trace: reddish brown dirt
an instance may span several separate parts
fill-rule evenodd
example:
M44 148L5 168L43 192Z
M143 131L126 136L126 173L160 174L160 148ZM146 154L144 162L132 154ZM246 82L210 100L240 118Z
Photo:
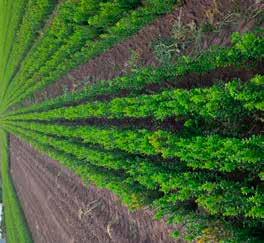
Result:
M147 209L143 209L135 212L129 212L127 208L121 205L117 197L107 190L99 189L93 186L86 187L77 176L61 166L55 161L35 151L32 147L11 135L10 145L11 172L18 195L20 199L35 242L38 243L105 243L109 242L118 243L163 243L182 242L173 240L169 236L172 228L166 225L165 221L157 221L153 220L153 212Z
M75 90L83 87L81 81L85 80L86 84L95 82L99 80L109 80L113 78L130 72L131 68L129 63L132 53L136 52L140 58L137 61L139 66L158 65L158 62L153 53L153 43L158 39L165 39L171 36L174 24L181 14L181 21L184 26L193 23L198 25L205 22L218 23L222 23L224 18L229 15L232 10L239 8L241 18L236 25L228 25L220 32L216 33L212 32L207 34L206 38L203 41L201 49L206 49L212 45L218 44L221 45L226 45L230 44L230 35L235 31L244 32L252 29L255 23L254 19L243 19L244 12L251 8L255 7L263 8L263 5L257 5L255 0L238 1L222 0L186 0L184 4L181 8L178 7L173 13L163 16L150 25L145 27L135 35L127 40L115 46L101 55L73 70L56 82L47 87L44 91L39 92L34 96L37 102L63 94L65 87L69 90ZM27 104L31 103L28 100Z

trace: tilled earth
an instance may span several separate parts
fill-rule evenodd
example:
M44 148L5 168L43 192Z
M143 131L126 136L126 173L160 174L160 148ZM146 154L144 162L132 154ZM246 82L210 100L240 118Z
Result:
M117 243L164 243L181 242L173 240L169 235L172 231L172 227L168 226L164 221L157 221L153 219L153 213L148 209L144 209L134 212L130 212L126 207L122 206L117 197L107 190L99 189L93 186L85 186L78 177L66 169L59 165L59 163L36 151L28 144L13 136L10 136L10 150L11 172L17 192L22 204L23 209L35 242L40 243L106 243L110 242Z

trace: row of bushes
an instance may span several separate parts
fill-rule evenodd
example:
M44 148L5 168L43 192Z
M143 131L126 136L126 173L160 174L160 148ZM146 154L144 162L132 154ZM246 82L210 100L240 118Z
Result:
M190 167L197 169L205 169L226 172L230 172L239 169L252 171L260 173L263 166L263 143L264 141L262 136L253 136L247 139L243 139L228 137L222 137L218 135L196 136L177 134L161 130L157 131L149 131L144 129L138 130L119 129L114 127L110 128L104 128L89 126L74 127L59 125L49 125L23 122L19 121L20 122L6 123L26 129L43 132L47 134L58 135L67 138L76 138L86 143L100 145L107 149L118 149L133 154L148 155L146 156L160 155L166 159L177 158L184 162Z
M233 222L235 218L239 218L245 223L246 227L260 227L263 216L262 209L262 199L263 189L260 184L255 185L256 175L252 165L250 171L246 172L242 170L242 177L235 177L235 175L224 170L225 173L219 173L215 167L214 170L200 169L192 169L187 161L154 161L139 156L131 155L115 150L104 150L72 140L73 136L66 139L67 134L59 133L57 129L52 136L45 135L50 133L47 128L39 129L38 132L27 130L33 127L25 122L24 126L20 124L5 124L6 129L20 136L41 150L49 153L52 158L57 159L65 165L74 171L84 179L95 183L107 188L112 190L123 199L124 203L128 204L133 208L137 208L142 206L151 202L160 209L159 214L164 215L168 209L178 207L178 211L170 211L169 217L173 216L173 220L179 219L180 214L184 211L187 216L182 218L181 224L186 221L187 228L191 233L196 227L193 221L188 221L188 216L191 214L193 219L198 206L200 212L204 211L198 222L204 219L204 221L196 230L197 236L213 223L221 223L222 227L229 222ZM221 164L222 159L230 160L223 150L222 158L216 157L217 150L209 161ZM205 157L205 154L200 151L201 146L193 152L197 156ZM191 154L189 148L187 148L186 159ZM204 152L211 155L210 151L205 147ZM232 234L243 231L238 229L234 232L230 229ZM244 148L237 148L241 151L245 152ZM116 175L115 179L111 178L113 174ZM233 153L234 158L238 158L236 154ZM130 192L130 196L124 192ZM257 143L257 147L262 143ZM103 169L104 173L100 174ZM125 186L123 190L120 189Z
M33 42L39 33L45 21L51 12L54 8L57 0L29 0L26 6L26 9L22 21L16 34L15 38L12 42L12 49L6 62L6 67L4 74L2 78L2 84L1 88L3 91L3 95L2 99L4 99L5 93L6 90L19 65L26 55L32 45Z
M103 81L87 86L82 92L69 93L54 99L50 99L44 102L27 107L25 107L18 109L10 114L25 113L35 111L44 111L76 103L95 100L99 97L108 95L112 96L117 95L123 90L128 91L133 94L148 92L147 86L154 84L162 84L169 81L170 86L174 86L177 87L177 83L187 74L192 73L203 74L220 68L245 66L250 61L252 66L257 62L263 60L264 46L264 42L259 33L247 33L242 35L235 33L232 38L233 42L232 47L228 48L217 47L212 50L206 52L195 58L188 57L184 57L175 65L157 68L146 68L140 69L131 75L116 78L110 81ZM197 81L193 79L193 87L200 85Z
M0 51L1 55L0 64L0 79L2 83L4 75L4 74L8 67L7 64L9 57L13 47L13 43L18 29L22 20L26 4L27 4L27 0L9 1L0 0L0 5L1 12L0 19L1 33L0 40ZM0 97L2 97L3 93L3 89L1 89L0 92Z
M59 161L63 165L70 169L83 179L82 180L86 183L92 182L96 184L97 186L109 189L118 195L122 201L132 209L136 209L148 204L153 196L152 191L148 191L137 183L129 179L124 173L120 173L117 168L118 163L121 167L121 161L114 161L122 156L115 155L108 152L104 153L103 151L93 151L91 155L86 151L91 151L93 150L83 146L78 146L73 143L63 140L65 139L54 138L38 133L28 132L23 129L9 125L5 125L6 130L19 136L31 143L35 148L48 154L52 158ZM107 164L115 164L115 166L107 166ZM73 151L69 149L73 147ZM103 158L103 161L99 160Z
M28 57L19 73L14 79L10 87L7 92L8 96L5 99L2 109L22 100L29 95L33 94L37 90L42 88L59 78L73 68L81 64L86 62L137 31L158 16L172 10L177 0L171 0L164 1L156 0L150 0L144 1L144 5L141 1L135 1L113 0L109 2L89 0L84 0L79 2L68 0L61 4L57 15L48 31L45 35L40 43L30 57Z
M41 112L34 112L23 114L9 114L6 119L11 120L75 120L91 118L104 118L113 119L136 118L154 118L158 120L163 120L170 117L176 117L177 120L181 120L183 117L186 121L204 119L208 123L213 120L224 125L224 127L234 127L236 123L248 117L252 117L254 113L264 110L263 95L264 97L264 76L258 75L247 83L243 83L237 80L224 84L215 85L208 88L195 88L190 90L178 89L165 91L152 95L145 95L130 97L115 98L109 101L96 101L74 106L59 108Z

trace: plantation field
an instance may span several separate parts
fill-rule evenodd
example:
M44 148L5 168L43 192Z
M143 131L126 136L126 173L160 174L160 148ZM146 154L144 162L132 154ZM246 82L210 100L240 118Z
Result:
M264 116L264 1L165 0L99 0L24 0L8 1L0 0L0 55L0 119L1 145L1 172L5 213L5 221L8 242L77 242L120 243L225 242L263 242L264 218Z

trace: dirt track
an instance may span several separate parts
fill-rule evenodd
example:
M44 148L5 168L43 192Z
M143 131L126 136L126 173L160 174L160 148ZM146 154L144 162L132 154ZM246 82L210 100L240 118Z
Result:
M28 222L36 243L109 243L165 243L180 242L171 239L168 234L172 231L165 223L152 220L153 213L150 210L146 209L135 212L129 212L126 207L122 206L118 200L113 194L106 190L97 189L93 186L85 187L78 177L61 166L55 161L35 151L32 147L12 135L10 140L11 162L11 173Z

